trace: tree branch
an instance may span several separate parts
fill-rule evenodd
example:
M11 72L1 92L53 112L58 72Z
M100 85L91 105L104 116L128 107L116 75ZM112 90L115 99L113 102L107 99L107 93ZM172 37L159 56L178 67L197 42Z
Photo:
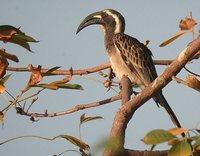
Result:
M32 117L52 117L64 115L73 113L77 111L89 108L105 105L118 100L122 98L121 97L120 95L115 95L117 96L114 96L110 98L96 102L85 104L77 105L73 108L60 112L50 113L47 112L43 113L33 113L24 111L22 108L17 107L17 113L20 113L18 114Z
M138 94L131 100L122 105L117 112L115 117L114 119L113 126L111 130L111 138L118 138L118 136L123 136L126 129L128 123L134 114L136 110L152 97L154 96L154 94L163 88L172 80L172 76L176 76L185 65L200 49L200 37L199 37L193 41L188 47L184 49L174 61L169 65L161 75L157 78L147 87ZM124 149L118 149L117 152L119 151L120 152L116 154L116 149L110 148L106 148L104 152L103 156L122 156L121 151ZM120 147L124 146L124 142L116 142L119 143ZM130 156L128 155L130 154L126 153L127 156Z
M83 75L96 72L109 68L110 68L110 63L106 63L95 67L84 69L77 70L73 70L72 68L68 70L57 70L52 72L52 74L59 75ZM31 72L30 68L28 67L19 67L21 68L13 67L7 67L7 69L5 70L9 71L24 72ZM45 73L50 69L47 69L43 68L42 70L41 68L41 73ZM33 67L33 69L35 69L38 67Z
M123 76L120 82L121 90L120 94L121 93L122 100L121 101L122 105L129 101L133 92L132 87L131 81L130 80L127 76Z
M92 73L100 71L111 67L109 62L104 64L103 64L95 67L83 69L77 70L70 69L68 70L57 70L52 72L52 74L59 75L83 75ZM6 69L7 71L24 72L31 72L30 68L28 67L7 67ZM154 64L159 65L168 65L173 61L171 60L154 60ZM45 73L50 69L47 69L43 68L42 70L41 68L41 73ZM33 67L33 71L35 69L37 69L37 67Z
M122 156L126 155L127 156L168 156L168 150L158 151L154 151L140 150L142 151L138 150L135 150L125 149L123 155L120 156Z

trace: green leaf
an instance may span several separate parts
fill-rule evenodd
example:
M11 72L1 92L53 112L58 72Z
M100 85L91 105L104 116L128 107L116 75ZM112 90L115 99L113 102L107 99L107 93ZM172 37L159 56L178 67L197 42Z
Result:
M48 70L46 73L42 74L42 76L48 76L55 75L51 73L58 69L61 67L57 66L55 67L54 67Z
M12 74L9 74L0 79L1 82L3 82L3 84L9 79Z
M200 135L200 129L196 129L196 130Z
M13 31L20 34L21 33L23 33L18 29L20 28L16 28L10 25L0 25L0 37L1 35L4 36L9 36L11 33Z
M82 86L77 84L66 84L62 83L64 84L60 83L61 84L57 83L59 84L54 83L56 84L51 83L49 84L40 84L30 86L32 87L38 87L54 90L56 90L60 88L65 89L72 89L83 90Z
M178 142L172 146L172 147L169 151L168 156L188 156L192 155L192 149L189 143L184 141L180 141Z
M90 148L89 145L86 144L86 143L79 139L69 135L60 135L56 137L59 138L63 138L67 140L73 144L79 147L80 148L85 150Z
M189 138L189 139L193 141L198 141L196 140L200 139L200 136L198 135L194 136L193 136Z
M195 140L194 146L193 144L194 149L198 148L199 150L200 146L200 136L196 136L196 138L192 140Z
M56 90L60 88L53 84L37 84L35 85L30 86L33 87L37 87L49 89L54 90Z
M83 90L83 87L81 85L77 84L67 84L62 83L58 84L54 84L59 88L66 89L70 89Z
M165 130L159 129L155 129L157 130L153 130L148 133L144 138L143 140L145 144L152 145L160 144L161 143L166 142L175 138L177 137L175 136L169 132Z
M19 37L19 35L14 35L10 41L9 42L19 45L23 47L29 51L32 52L32 49L31 51L30 46L27 42L27 41Z
M39 42L37 41L32 37L27 35L23 32L19 30L21 28L16 28L12 26L8 25L1 25L0 28L0 40L1 40L5 43L9 42L20 45L21 46L25 48L30 51L31 51L29 44L26 42Z
M27 42L38 42L40 41L36 41L33 37L26 35L23 33L19 34L16 34L15 36Z
M81 114L80 120L80 124L81 124L91 121L101 119L103 119L103 117L99 116L89 117L85 117L85 114L83 114L82 116Z

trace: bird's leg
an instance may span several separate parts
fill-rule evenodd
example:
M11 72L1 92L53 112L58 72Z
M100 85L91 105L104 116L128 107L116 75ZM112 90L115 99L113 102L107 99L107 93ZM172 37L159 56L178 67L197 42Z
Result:
M108 88L108 90L110 90L112 86L117 86L112 83L117 83L112 81L114 80L113 79L115 76L112 70L112 69L111 67L108 73L109 74L105 74L101 72L99 74L104 77L108 77L108 79L105 79L107 80L103 83L106 88Z

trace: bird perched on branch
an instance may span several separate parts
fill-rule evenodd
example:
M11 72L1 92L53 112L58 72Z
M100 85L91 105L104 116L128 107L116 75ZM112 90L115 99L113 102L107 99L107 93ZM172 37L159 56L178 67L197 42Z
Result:
M124 75L128 76L134 87L139 87L143 89L156 79L158 75L157 74L155 66L152 59L152 54L150 50L142 43L137 40L137 39L125 34L125 21L123 16L118 12L114 10L110 9L105 10L93 13L87 16L78 27L77 32L78 33L84 28L90 25L98 24L102 26L104 33L104 41L106 50L108 54L112 69L118 78L121 79ZM156 103L164 107L170 116L173 122L177 127L181 127L181 126L176 116L163 95L162 91L158 91L153 98Z

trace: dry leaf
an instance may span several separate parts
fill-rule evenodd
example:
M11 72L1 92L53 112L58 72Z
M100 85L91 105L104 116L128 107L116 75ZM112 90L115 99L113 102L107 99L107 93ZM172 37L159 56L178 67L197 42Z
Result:
M185 19L180 21L179 24L180 29L182 30L169 39L163 42L158 46L162 47L165 46L177 39L179 37L188 32L191 32L192 31L194 26L197 24L195 20L191 18L186 17Z
M0 94L4 93L6 89L5 85L4 85L6 81L7 83L7 81L10 77L12 74L9 74L7 75L2 78L0 78Z
M190 30L183 30L179 32L169 39L163 42L158 46L163 47L167 45L175 40L179 37L188 32L190 32Z
M200 146L196 146L198 147L195 147L195 151L199 152L200 150Z
M72 78L71 76L68 76L66 77L61 80L56 81L49 83L53 85L60 84L64 84L69 82Z
M176 138L168 141L168 145L173 145L180 141L178 138Z
M187 130L188 132L188 129L182 128L172 128L168 130L168 131L174 135L178 135L186 132Z
M1 25L0 28L0 40L1 40L5 43L6 43L11 40L14 35L18 33L17 32L19 31L19 27L18 29L12 26L6 25Z
M1 110L0 112L0 122L3 126L4 120L4 114Z
M83 141L73 136L69 135L60 135L54 138L62 138L67 140L71 143L75 145L81 149L84 150L89 150L90 148L90 146Z
M11 60L15 62L19 62L19 60L16 55L11 54L6 52L5 49L0 49L0 55L5 58Z
M0 57L0 78L4 77L4 76L6 73L6 68L7 68L9 64L6 58L1 56Z
M100 116L88 117L85 116L85 113L81 115L80 120L80 124L81 124L91 121L101 119L102 119L104 118Z
M6 87L5 87L3 82L0 81L0 94L4 93L6 89Z
M193 75L189 75L186 77L186 81L188 85L188 86L200 92L200 81Z
M41 66L39 66L35 69L34 70L32 66L30 66L30 67L32 71L32 73L30 77L29 81L27 85L27 87L29 87L33 85L35 85L40 82L42 81Z
M191 18L185 17L185 19L182 19L179 24L180 29L183 30L189 30L193 29L193 27L197 24L195 20Z

